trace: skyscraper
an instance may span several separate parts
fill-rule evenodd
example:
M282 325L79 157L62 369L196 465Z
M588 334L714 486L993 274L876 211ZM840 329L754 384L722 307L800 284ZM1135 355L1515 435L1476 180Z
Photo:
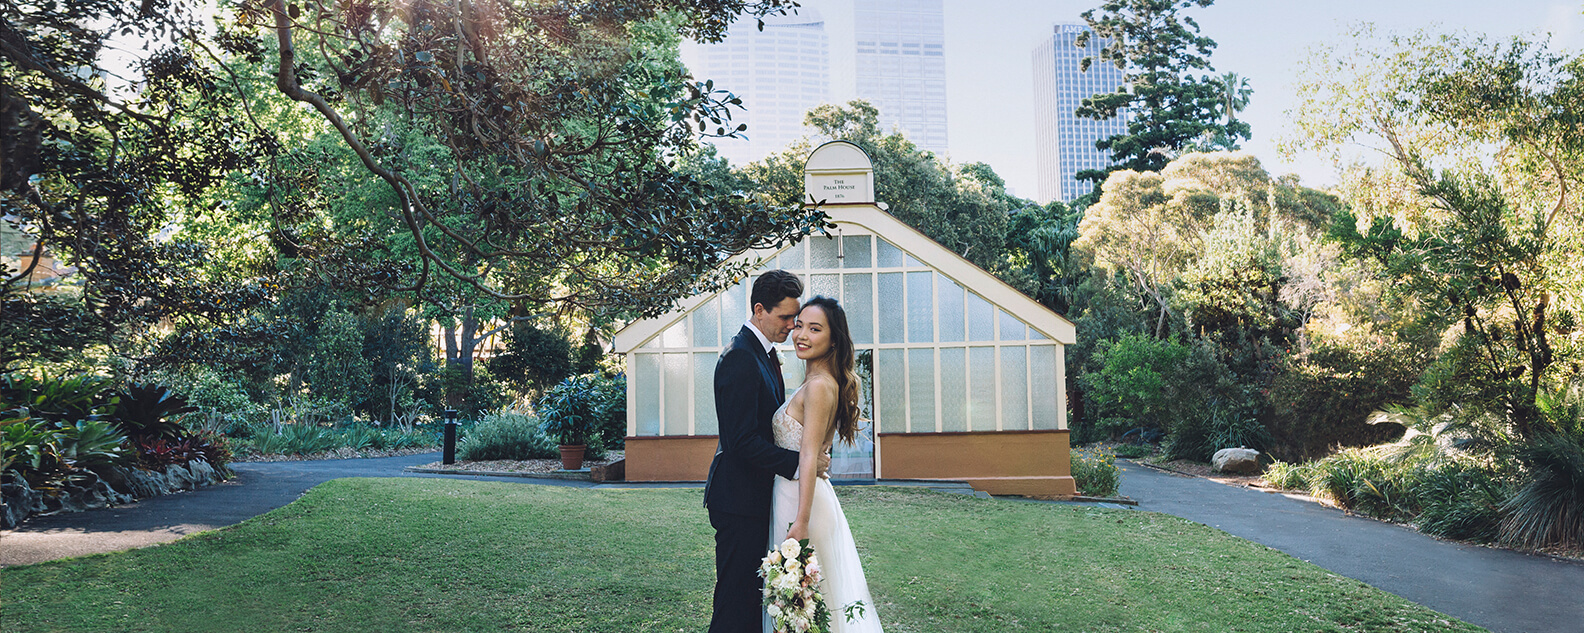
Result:
M818 10L804 7L795 15L765 17L762 32L754 19L738 20L722 43L698 46L691 56L696 59L691 69L699 80L714 79L717 87L732 91L744 100L745 110L732 109L733 122L747 124L747 140L731 138L714 139L718 154L727 158L735 165L743 165L782 150L805 133L802 123L806 111L830 99L829 46L824 20Z
M855 95L879 107L882 132L889 133L894 126L899 127L909 139L922 148L939 153L948 149L946 81L944 49L944 22L942 0L854 0Z
M1113 92L1125 82L1123 72L1110 63L1098 59L1099 51L1106 44L1103 39L1094 36L1083 49L1075 45L1078 35L1089 29L1086 25L1057 24L1051 37L1035 48L1033 54L1038 200L1042 203L1058 200L1069 202L1092 190L1091 182L1075 180L1075 174L1081 170L1101 169L1111 164L1109 153L1095 148L1095 141L1126 132L1126 109L1111 119L1099 120L1078 117L1074 114L1083 100L1096 94ZM1089 56L1097 57L1087 72L1080 72L1080 60Z

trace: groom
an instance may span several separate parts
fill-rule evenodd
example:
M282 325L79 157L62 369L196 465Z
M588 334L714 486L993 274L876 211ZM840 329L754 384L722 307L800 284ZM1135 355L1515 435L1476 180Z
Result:
M799 453L776 447L770 420L786 399L780 362L772 344L784 342L797 317L803 288L798 276L783 270L770 270L756 279L751 292L752 316L720 355L714 375L714 389L720 441L706 483L704 503L716 535L716 583L710 633L758 633L762 628L761 579L756 575L761 559L768 552L774 475L792 479L798 470ZM828 469L828 456L820 461L821 473Z

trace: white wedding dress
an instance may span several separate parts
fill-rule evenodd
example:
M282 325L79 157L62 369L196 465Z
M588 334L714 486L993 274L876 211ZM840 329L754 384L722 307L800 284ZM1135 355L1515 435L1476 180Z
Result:
M882 629L849 526L829 479L820 478L816 481L808 529L810 543L820 564L824 576L819 588L831 614L830 629L831 633L881 633ZM775 479L770 544L778 544L785 539L791 523L796 519L799 503L799 486L797 480L788 480L777 475ZM777 446L791 450L801 450L803 425L789 414L785 403L771 419ZM848 621L846 607L861 601L863 614L859 617L857 607L852 610L853 620ZM766 615L764 632L771 632L770 620Z

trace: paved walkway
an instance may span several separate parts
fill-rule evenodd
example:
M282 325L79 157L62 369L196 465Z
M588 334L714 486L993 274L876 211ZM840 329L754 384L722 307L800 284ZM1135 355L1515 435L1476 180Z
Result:
M1518 633L1577 633L1584 628L1584 563L1439 541L1402 527L1353 516L1314 503L1154 470L1119 460L1125 469L1120 493L1140 502L1139 509L1175 515L1221 529L1494 631ZM401 469L438 460L437 453L378 459L233 464L237 477L223 484L112 509L31 519L18 530L0 532L0 566L32 563L73 556L117 551L172 541L184 535L231 525L290 503L317 484L341 477L425 477L501 481L490 477L409 473ZM636 487L632 484L513 478L513 482L578 487Z
M1436 540L1410 529L1352 515L1311 502L1186 476L1175 475L1118 460L1124 468L1120 493L1140 502L1139 509L1174 515L1214 527L1364 582L1430 608L1498 632L1527 633L1577 633L1584 630L1584 563Z

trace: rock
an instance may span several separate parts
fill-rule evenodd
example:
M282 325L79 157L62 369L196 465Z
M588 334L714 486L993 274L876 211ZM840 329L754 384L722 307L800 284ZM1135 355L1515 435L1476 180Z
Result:
M173 464L166 467L165 474L171 490L185 490L193 488L196 481L189 469L182 465Z
M4 483L0 483L0 501L4 501L0 508L0 529L13 529L33 514L44 511L43 495L29 487L26 481L18 477L7 477Z
M168 481L163 472L147 470L133 467L122 471L125 477L130 493L137 498L147 498L167 494L171 492Z
M1260 453L1255 450L1241 447L1221 449L1214 454L1211 463L1213 470L1219 472L1245 474L1253 474L1259 472L1261 467L1258 461Z
M202 460L194 460L188 463L187 469L191 475L194 488L207 486L219 481L220 476L216 469L206 461Z

